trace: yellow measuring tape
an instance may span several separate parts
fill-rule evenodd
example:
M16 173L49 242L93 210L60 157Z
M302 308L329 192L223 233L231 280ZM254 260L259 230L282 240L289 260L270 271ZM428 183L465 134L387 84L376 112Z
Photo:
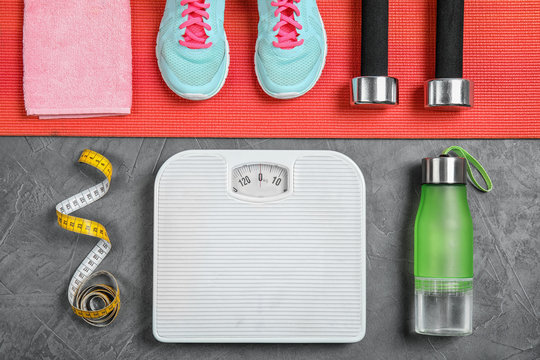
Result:
M101 198L108 192L113 169L109 160L99 153L87 149L82 152L78 162L95 167L107 177L104 181L63 201L55 206L59 225L66 230L99 238L99 241L76 270L70 282L68 290L68 299L75 314L82 318L91 325L102 327L111 324L118 314L120 307L120 293L117 282L113 275L106 271L94 272L111 249L111 244L104 226L97 222L69 215L69 214L90 204ZM102 284L89 285L90 280L100 276L107 277L113 286Z

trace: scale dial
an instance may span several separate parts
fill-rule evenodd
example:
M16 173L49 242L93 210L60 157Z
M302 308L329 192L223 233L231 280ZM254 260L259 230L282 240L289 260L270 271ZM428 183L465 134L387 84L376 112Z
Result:
M251 163L236 167L232 170L231 183L231 191L235 194L253 198L268 198L282 195L289 190L289 173L287 168L276 164L266 163Z

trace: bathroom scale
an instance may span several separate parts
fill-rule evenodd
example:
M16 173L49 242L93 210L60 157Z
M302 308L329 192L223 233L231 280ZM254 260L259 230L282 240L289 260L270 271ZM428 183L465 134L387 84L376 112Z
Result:
M328 151L219 150L190 150L177 154L165 162L155 179L154 216L153 312L153 334L161 342L200 343L348 343L360 341L365 333L366 318L365 185L361 171L351 159L340 153Z

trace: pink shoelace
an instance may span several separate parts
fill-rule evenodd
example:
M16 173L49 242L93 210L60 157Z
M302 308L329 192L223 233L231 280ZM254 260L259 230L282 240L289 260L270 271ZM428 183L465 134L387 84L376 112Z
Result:
M182 13L181 16L184 17L188 14L188 20L182 23L179 28L181 29L185 28L184 40L178 40L181 45L191 49L198 49L209 48L213 43L206 43L208 36L204 30L211 30L211 26L203 21L204 19L208 20L209 16L208 12L206 11L210 6L210 4L206 4L204 0L181 0L181 6L189 5Z
M272 42L274 46L283 49L290 49L303 44L304 40L298 40L299 35L297 31L302 29L302 25L295 20L294 15L299 16L300 12L298 8L295 4L300 2L300 0L277 0L270 2L272 6L278 7L274 13L277 18L279 15L279 22L274 26L273 31L279 30L277 36L277 41Z

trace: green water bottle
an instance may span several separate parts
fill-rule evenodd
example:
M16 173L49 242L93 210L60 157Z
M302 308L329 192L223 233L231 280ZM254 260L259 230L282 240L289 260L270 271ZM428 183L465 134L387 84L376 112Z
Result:
M460 336L472 334L473 292L473 223L467 200L467 191L466 187L467 173L472 177L469 161L477 167L488 185L488 189L483 189L474 179L473 183L486 192L491 190L491 181L479 163L463 149L458 147L450 147L440 157L422 159L422 189L420 202L415 224L414 251L415 297L415 329L417 333L428 335L451 336ZM452 150L464 157L451 157L447 154Z

